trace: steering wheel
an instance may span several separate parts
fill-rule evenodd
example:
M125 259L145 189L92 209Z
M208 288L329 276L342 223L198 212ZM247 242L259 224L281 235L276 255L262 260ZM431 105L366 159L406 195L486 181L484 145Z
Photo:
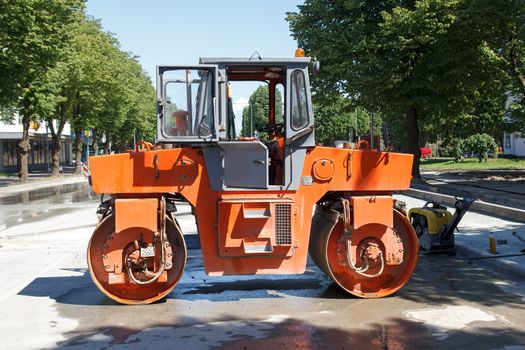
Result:
M284 130L284 122L280 123L272 124L267 124L264 126L255 125L255 129L259 132L265 132L269 134L273 134L274 133L278 135L282 135Z

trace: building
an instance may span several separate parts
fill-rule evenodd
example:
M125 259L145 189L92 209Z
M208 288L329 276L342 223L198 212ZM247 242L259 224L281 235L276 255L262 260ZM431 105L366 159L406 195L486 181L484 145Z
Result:
M513 133L504 133L503 138L503 154L520 157L525 157L525 139L521 133L515 132Z
M12 123L9 123L0 121L0 172L18 172L20 160L18 145L22 138L22 129L21 118L15 117ZM45 123L32 123L29 133L30 143L31 147L29 155L29 171L45 171L50 168L51 156L51 133L46 131ZM60 164L63 166L73 165L73 144L74 138L71 134L70 125L65 125L61 142L62 148L60 158Z
M503 154L507 156L525 157L525 135L519 132L504 132L503 137ZM507 96L506 106L506 110L511 111L513 104L519 101L519 98L514 95L509 93ZM511 119L509 115L510 111L503 118L509 123Z

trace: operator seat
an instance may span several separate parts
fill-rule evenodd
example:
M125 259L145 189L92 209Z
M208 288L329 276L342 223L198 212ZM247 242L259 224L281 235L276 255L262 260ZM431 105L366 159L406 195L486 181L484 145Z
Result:
M175 120L175 128L172 128L172 132L176 134L176 136L187 136L188 124L188 112L184 111L177 111L172 114L172 115Z

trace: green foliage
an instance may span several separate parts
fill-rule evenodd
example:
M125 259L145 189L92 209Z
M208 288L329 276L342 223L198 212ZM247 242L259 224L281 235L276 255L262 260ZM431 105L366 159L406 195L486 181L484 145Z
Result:
M28 159L30 147L29 138L29 126L31 120L35 120L36 113L51 110L53 105L60 102L52 97L44 98L41 92L52 89L56 89L59 82L52 70L64 70L66 66L61 66L57 63L67 59L72 40L72 27L78 20L84 16L84 0L9 0L1 2L0 11L0 107L16 109L22 117L22 140L19 144L20 152L20 175L22 181L26 181L28 177Z
M256 129L256 126L263 127L268 124L269 110L269 89L267 84L259 86L249 98L249 105L243 109L242 120L242 125L241 136L251 136ZM276 107L276 123L281 123L283 120L282 108ZM276 97L275 106L282 106L282 97L280 91L276 88ZM259 135L262 139L266 139L268 135L263 134Z
M465 146L463 140L457 138L453 144L452 153L454 158L454 162L457 163L464 160L464 150Z
M105 135L106 141L107 152L112 142L118 151L122 151L133 146L132 142L133 138L153 141L155 134L156 117L155 110L155 92L151 81L134 56L119 49L118 41L111 34L103 32L100 23L95 20L87 20L83 21L76 39L76 50L80 61L79 65L81 72L76 91L77 112L71 122L75 129L84 130L92 127L96 139L101 140Z
M348 140L350 128L356 130L356 136L362 136L370 134L370 126L371 120L369 112L362 108L354 106L351 100L342 96L343 95L337 95L323 96L322 98L318 95L314 96L314 111L316 130L316 142L326 145L333 145L334 140ZM381 131L382 121L381 115L376 113L374 116L374 135L380 135Z
M316 129L315 133L316 142L325 145L333 145L334 140L348 140L350 127L355 127L356 123L355 114L352 113L352 107L347 99L339 95L335 95L323 100L324 103L316 103L314 99L314 112Z
M464 150L471 153L475 154L480 162L484 161L486 162L489 155L493 156L497 154L497 145L494 139L490 135L484 134L476 134L467 138L464 142Z
M435 140L438 133L445 137L459 137L458 132L488 132L496 136L503 113L508 81L506 61L489 39L496 35L492 25L507 23L497 16L491 1L451 0L417 0L408 2L343 0L306 0L297 13L289 13L287 17L294 37L310 56L315 56L322 61L321 73L313 79L316 92L322 92L326 95L336 92L351 96L356 104L370 110L379 110L389 121L390 129L405 137L405 149L418 156L420 144L429 139ZM418 176L418 157L415 157L413 175Z
M67 55L67 48L72 39L70 30L70 26L77 21L83 12L84 0L58 0L54 1L40 0L8 0L1 3L0 10L0 105L7 106L19 106L21 100L26 100L34 101L35 87L50 69L54 68L57 62Z
M132 54L123 52L114 36L103 31L99 21L87 18L84 9L85 0L58 0L54 1L32 0L6 0L0 6L0 118L5 121L11 120L17 112L23 117L24 133L21 149L22 159L21 173L27 178L27 153L29 149L28 130L30 120L44 120L48 122L52 136L53 169L58 170L58 156L60 152L60 137L66 122L70 122L73 130L77 132L92 128L95 142L106 136L108 152L112 143L120 151L129 148L132 138L153 140L155 133L155 93L150 79Z

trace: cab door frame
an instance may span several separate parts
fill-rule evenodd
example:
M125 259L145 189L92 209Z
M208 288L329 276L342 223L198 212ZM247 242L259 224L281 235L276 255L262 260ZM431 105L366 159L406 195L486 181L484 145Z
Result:
M173 65L163 65L157 66L157 77L156 81L157 93L157 141L162 143L193 144L216 142L219 140L219 124L220 120L219 99L219 88L218 65L206 64L201 64L197 65L189 65L185 66ZM212 91L213 95L212 99L213 107L213 130L211 130L211 136L206 138L197 136L171 136L166 134L164 130L165 116L165 107L166 103L165 96L166 84L170 82L170 79L164 79L163 74L169 71L175 71L178 70L205 70L210 72L212 76Z

